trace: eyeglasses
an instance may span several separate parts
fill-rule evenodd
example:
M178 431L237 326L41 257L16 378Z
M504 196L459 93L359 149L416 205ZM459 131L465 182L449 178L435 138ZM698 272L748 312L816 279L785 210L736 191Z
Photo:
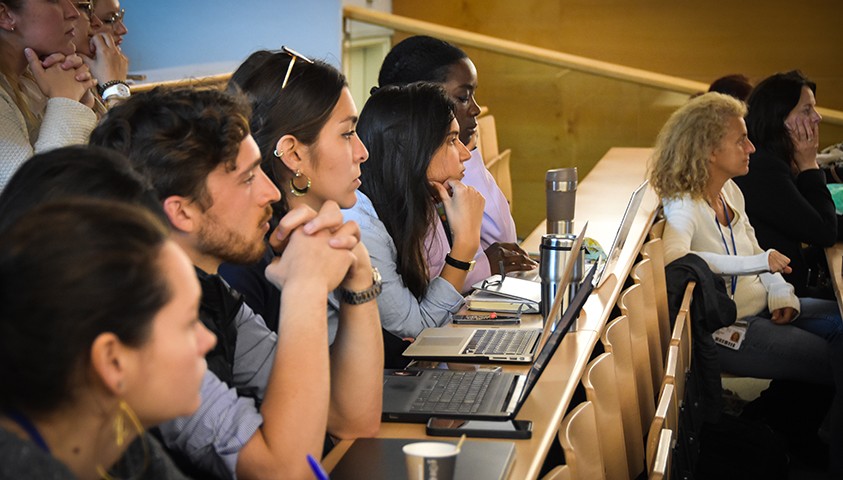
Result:
M120 11L100 19L105 24L112 25L116 23L124 20L125 14L125 9L120 9Z
M78 11L84 12L89 19L91 19L93 15L94 9L93 1L89 0L90 1L79 1L75 2L75 6Z
M286 87L292 71L292 69L297 59L300 59L310 64L314 64L314 61L297 52L296 51L285 46L282 46L281 50L292 57L287 69L284 79L282 83L281 90L282 90Z

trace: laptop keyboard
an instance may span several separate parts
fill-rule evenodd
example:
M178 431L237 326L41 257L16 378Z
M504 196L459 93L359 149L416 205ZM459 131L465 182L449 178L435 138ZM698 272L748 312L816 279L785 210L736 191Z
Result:
M478 329L473 336L463 351L464 354L493 355L525 355L527 349L541 332L537 330L487 329Z
M465 372L464 371L432 371L428 376L434 381L427 385L419 394L410 409L413 412L458 413L476 413L487 390L494 376L494 372L483 372L477 371Z

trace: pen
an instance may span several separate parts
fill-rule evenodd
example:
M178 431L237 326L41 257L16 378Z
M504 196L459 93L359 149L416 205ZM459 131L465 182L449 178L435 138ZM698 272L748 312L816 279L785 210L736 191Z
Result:
M308 463L312 470L315 476L319 480L330 480L327 474L323 468L318 461L312 455L308 454L307 459Z

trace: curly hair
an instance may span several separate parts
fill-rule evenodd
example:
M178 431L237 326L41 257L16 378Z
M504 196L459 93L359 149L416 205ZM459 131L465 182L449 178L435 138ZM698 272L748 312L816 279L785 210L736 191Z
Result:
M244 97L220 91L158 87L150 91L135 95L111 110L91 134L90 143L116 150L128 158L134 168L150 181L160 201L174 195L194 199L205 210L213 204L205 182L209 174L221 164L230 171L234 171L240 144L249 134L250 108Z
M710 92L693 99L672 114L658 135L648 174L650 183L661 198L665 199L674 198L687 194L694 198L701 198L709 178L708 163L711 154L727 133L729 118L743 118L747 112L746 105L731 96L714 92Z

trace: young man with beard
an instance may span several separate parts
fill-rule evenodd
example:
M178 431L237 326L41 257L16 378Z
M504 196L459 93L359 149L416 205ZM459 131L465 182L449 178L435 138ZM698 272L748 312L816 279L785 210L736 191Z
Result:
M249 108L242 99L216 90L158 89L134 96L111 111L92 135L91 143L116 149L128 157L135 169L151 181L172 227L172 237L192 259L203 290L201 319L219 338L217 347L206 356L213 375L203 384L201 408L197 414L161 426L162 436L170 448L178 451L201 470L225 478L305 477L308 473L307 454L320 456L325 432L341 438L375 435L379 427L382 391L382 341L376 303L372 300L380 290L356 223L344 223L337 204L329 202L318 213L308 208L295 208L285 216L270 237L270 246L281 254L266 268L266 278L282 291L278 337L265 324L216 273L220 263L255 263L264 252L272 205L281 194L260 169L260 153L248 130ZM351 309L354 321L345 322L329 352L327 325L327 295L338 286L362 301Z

